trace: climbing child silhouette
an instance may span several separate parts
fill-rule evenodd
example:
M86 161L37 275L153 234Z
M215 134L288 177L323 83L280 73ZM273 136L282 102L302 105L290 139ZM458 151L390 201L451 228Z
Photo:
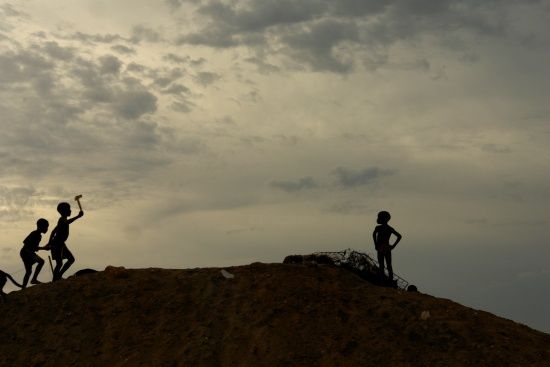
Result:
M390 213L386 211L382 211L378 213L377 222L379 225L374 228L373 237L378 259L380 276L383 277L384 273L384 263L385 261L388 271L388 276L391 281L393 281L392 259L391 252L396 246L398 244L402 237L395 229L388 225L388 223L391 218ZM390 245L389 241L392 234L393 234L397 237L393 245Z
M44 260L35 253L39 250L46 250L47 246L41 247L39 245L42 238L42 234L48 232L49 222L45 219L41 218L36 222L37 229L33 231L27 236L23 242L23 247L20 252L20 255L23 261L25 269L25 273L22 284L22 288L26 288L29 278L32 273L32 266L36 263L38 264L35 270L34 275L31 280L30 284L39 284L41 283L37 278L44 264Z
M69 234L69 225L76 220L80 218L84 215L83 211L81 209L78 215L72 218L68 218L71 214L71 205L65 202L60 202L57 207L57 211L61 214L57 225L52 232L50 236L49 248L51 249L52 258L57 262L53 274L53 281L59 280L68 268L73 264L75 260L72 254L67 247L65 242L67 241ZM67 259L67 263L63 264L63 259Z

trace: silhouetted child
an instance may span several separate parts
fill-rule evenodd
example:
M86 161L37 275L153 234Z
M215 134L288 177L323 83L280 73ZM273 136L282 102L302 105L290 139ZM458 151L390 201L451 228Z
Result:
M66 270L73 264L75 260L72 254L67 247L66 244L69 234L69 225L77 219L84 215L83 211L81 210L78 215L72 218L68 218L71 214L71 208L69 203L62 202L57 205L57 210L61 215L56 226L50 236L49 248L51 249L52 258L56 261L56 265L54 269L53 280L54 281L61 279ZM67 259L67 263L63 264L63 259Z
M36 263L38 264L35 270L34 275L31 280L30 284L39 284L41 283L37 278L44 264L44 260L35 253L39 250L46 250L48 246L40 247L39 245L42 238L42 234L48 232L49 222L45 219L41 218L36 222L37 229L31 232L23 241L23 247L20 252L20 255L23 261L25 269L25 273L22 284L22 288L25 288L32 273L32 266Z
M374 228L373 237L378 259L380 276L384 276L384 261L387 265L389 279L393 281L393 275L391 251L397 246L402 237L396 230L387 224L391 218L390 213L386 211L382 211L378 213L377 222L379 225ZM394 244L390 245L389 241L392 234L393 234L397 237Z

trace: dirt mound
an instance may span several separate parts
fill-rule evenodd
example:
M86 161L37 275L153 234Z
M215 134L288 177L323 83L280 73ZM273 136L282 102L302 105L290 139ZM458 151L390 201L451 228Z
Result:
M8 302L0 305L0 366L314 366L548 366L550 358L550 336L511 321L446 300L425 295L375 286L346 270L328 265L258 264L221 269L213 268L181 270L148 269L132 270L110 267L106 271L74 277L52 284L45 284L9 294Z

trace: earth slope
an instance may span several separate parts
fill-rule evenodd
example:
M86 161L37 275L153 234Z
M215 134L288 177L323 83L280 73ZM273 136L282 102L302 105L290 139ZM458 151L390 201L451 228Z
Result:
M255 263L247 266L224 268L235 277L225 278L219 268L175 270L155 269L130 270L110 268L100 273L71 278L52 284L44 284L9 294L8 303L0 303L0 366L313 366L550 366L550 336L514 322L443 299L374 286L345 270L329 265L292 265Z

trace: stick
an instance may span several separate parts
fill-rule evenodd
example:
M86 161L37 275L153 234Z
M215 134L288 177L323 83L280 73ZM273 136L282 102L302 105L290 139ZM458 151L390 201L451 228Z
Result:
M51 269L52 275L52 279L53 281L54 271L51 258L49 254L48 256L49 264Z

